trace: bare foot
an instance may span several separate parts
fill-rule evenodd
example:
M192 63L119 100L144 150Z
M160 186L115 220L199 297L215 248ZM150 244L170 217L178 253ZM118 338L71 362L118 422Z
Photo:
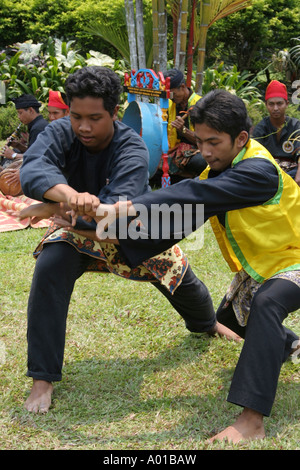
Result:
M209 335L213 336L216 334L221 337L225 336L227 340L233 340L237 342L241 342L243 339L233 331L228 328L222 324L218 322L217 322L213 329L208 332Z
M47 413L51 405L51 400L53 389L52 383L41 380L33 380L33 385L29 396L24 405L27 410L34 413Z
M263 439L265 436L263 421L263 415L253 410L245 408L233 425L226 428L221 432L211 438L208 442L211 443L217 440L220 441L226 441L230 442L234 444L244 441L258 439Z

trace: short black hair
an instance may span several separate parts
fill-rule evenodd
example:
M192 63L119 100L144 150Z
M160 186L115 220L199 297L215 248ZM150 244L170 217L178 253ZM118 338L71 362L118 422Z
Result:
M218 90L213 90L207 94L196 103L190 111L190 118L193 125L203 123L219 132L224 132L230 135L232 142L234 142L235 138L244 130L249 133L251 126L251 121L247 113L246 107L242 99L227 91L222 89L216 89Z
M102 98L104 107L110 114L112 116L114 113L115 109L119 102L120 95L122 91L122 87L120 79L115 72L108 68L100 66L88 66L81 69L79 69L67 78L65 85L65 90L67 97L68 103L71 104L72 99L76 97L81 98L89 96L97 98Z

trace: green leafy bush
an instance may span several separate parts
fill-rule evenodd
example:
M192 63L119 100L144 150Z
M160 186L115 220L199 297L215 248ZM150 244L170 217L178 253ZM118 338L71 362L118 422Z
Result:
M108 56L92 50L84 56L80 54L78 50L74 49L74 41L65 42L58 39L49 38L44 44L41 43L35 44L31 41L17 44L0 54L0 80L4 82L6 86L6 101L19 96L24 93L35 95L38 100L45 102L48 98L50 88L59 91L63 91L66 78L77 69L89 65L104 65L113 68L119 67L121 63Z
M4 105L0 106L0 140L6 140L18 126L20 122L14 105L12 104L14 103L8 103L8 104L4 106Z

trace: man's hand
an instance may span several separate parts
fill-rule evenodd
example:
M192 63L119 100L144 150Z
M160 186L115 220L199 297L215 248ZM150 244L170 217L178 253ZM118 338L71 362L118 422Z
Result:
M182 133L183 127L185 126L185 122L184 119L180 116L176 116L176 117L175 121L171 122L172 127L174 127L178 132Z
M34 204L18 212L8 211L11 215L17 217L20 221L25 219L30 218L34 224L38 222L43 219L47 219L54 215L55 211L59 212L60 210L59 204L52 204L41 203L37 204Z
M113 205L105 204L100 204L97 209L96 214L94 218L97 223L97 227L96 231L97 237L101 240L114 240L113 243L117 243L116 242L115 234L109 234L108 229L114 222L121 217L133 216L137 215L133 205L131 201L119 201Z
M70 195L67 201L68 206L78 215L76 216L82 216L87 215L91 217L96 216L96 211L100 203L99 198L91 194L87 193L78 193Z
M91 220L96 213L97 208L100 203L99 199L96 196L86 192L84 193L79 193L73 188L66 184L57 184L45 192L43 196L46 199L51 200L55 202L59 202L64 203L68 206L69 210L69 214L72 219L72 226L75 226L77 217L82 216L87 221Z
M7 168L6 171L5 175L5 179L8 185L20 184L20 171L19 169Z
M15 152L15 150L6 145L5 145L2 151L2 157L3 157L10 160L14 160L13 157L12 157ZM17 157L18 159L23 157L23 155L21 154L17 154Z
M194 132L189 129L185 127L185 120L180 116L176 116L176 117L175 121L171 122L172 127L174 127L178 133L182 136L192 144L194 145L196 144L196 140Z

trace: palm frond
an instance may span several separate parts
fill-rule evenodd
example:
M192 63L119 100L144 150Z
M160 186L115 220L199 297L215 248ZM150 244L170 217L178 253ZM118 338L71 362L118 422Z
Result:
M92 34L100 37L111 44L112 46L116 48L125 61L130 64L130 56L128 38L127 32L104 24L99 23L95 23L87 27L86 31Z

